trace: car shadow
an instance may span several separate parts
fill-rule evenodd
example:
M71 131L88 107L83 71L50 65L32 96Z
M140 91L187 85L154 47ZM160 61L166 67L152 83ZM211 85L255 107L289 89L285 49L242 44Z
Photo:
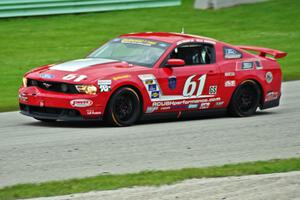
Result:
M236 118L231 116L226 112L222 111L220 112L215 112L203 114L199 113L195 113L191 114L191 113L181 115L178 119L178 113L171 115L155 115L144 117L136 123L136 126L151 124L169 123L174 122L182 122L199 120L199 121L216 119L223 118ZM30 126L39 127L72 128L114 128L114 126L107 125L104 121L64 121L50 122L32 121L34 122L25 123L22 125ZM249 117L254 117L268 115L272 114L273 115L277 113L273 111L259 111L254 114L254 115Z

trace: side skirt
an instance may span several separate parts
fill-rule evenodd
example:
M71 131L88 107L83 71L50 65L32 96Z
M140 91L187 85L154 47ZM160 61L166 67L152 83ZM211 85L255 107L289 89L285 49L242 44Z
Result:
M223 116L227 113L227 109L225 108L221 108L223 109L217 109L199 110L181 111L171 112L153 113L143 114L140 120L142 121L149 120L167 120L174 119L172 120L181 119L186 119L200 117L198 118L207 117L205 118Z

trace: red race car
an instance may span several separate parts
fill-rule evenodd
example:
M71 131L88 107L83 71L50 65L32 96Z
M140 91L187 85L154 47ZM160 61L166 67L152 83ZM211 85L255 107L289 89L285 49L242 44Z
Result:
M26 73L23 79L23 84L19 91L19 100L21 113L42 121L71 120L104 120L116 126L126 126L131 125L141 118L160 113L167 113L175 115L179 118L182 114L215 110L227 110L233 116L245 117L254 114L258 108L265 109L278 106L280 102L282 73L276 59L285 57L287 53L266 48L247 46L235 46L209 38L186 34L154 32L145 32L122 35L108 42L83 59L75 60L62 63L43 66ZM247 51L258 52L258 54L252 54Z

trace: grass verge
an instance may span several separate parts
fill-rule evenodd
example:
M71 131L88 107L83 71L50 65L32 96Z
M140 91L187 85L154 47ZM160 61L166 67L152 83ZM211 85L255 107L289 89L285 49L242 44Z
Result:
M300 158L292 158L290 159L279 159L267 161L260 161L226 165L222 166L201 168L190 168L177 170L159 171L147 171L139 173L119 175L103 175L87 178L48 182L37 184L24 184L7 187L0 189L0 200L10 200L22 198L45 197L87 192L89 191L110 190L127 187L140 186L157 186L167 184L171 184L188 179L194 178L236 176L260 174L278 173L283 172L296 171L300 171Z
M300 48L300 0L272 0L262 3L238 6L217 10L195 10L193 6L194 0L182 0L182 5L175 7L154 8L96 13L20 18L0 19L0 88L1 92L0 105L0 111L16 110L18 103L18 87L20 86L23 74L30 69L46 64L59 62L84 57L91 50L110 39L124 33L148 31L155 31L178 32L184 27L187 33L211 37L234 44L243 44L267 47L281 50L289 53L288 57L278 60L282 65L284 80L300 79Z

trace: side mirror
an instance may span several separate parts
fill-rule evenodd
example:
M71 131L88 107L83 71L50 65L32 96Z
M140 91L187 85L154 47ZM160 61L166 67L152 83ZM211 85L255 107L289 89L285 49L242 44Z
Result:
M177 67L184 66L185 65L185 61L181 59L169 59L167 62L166 66L169 67Z

